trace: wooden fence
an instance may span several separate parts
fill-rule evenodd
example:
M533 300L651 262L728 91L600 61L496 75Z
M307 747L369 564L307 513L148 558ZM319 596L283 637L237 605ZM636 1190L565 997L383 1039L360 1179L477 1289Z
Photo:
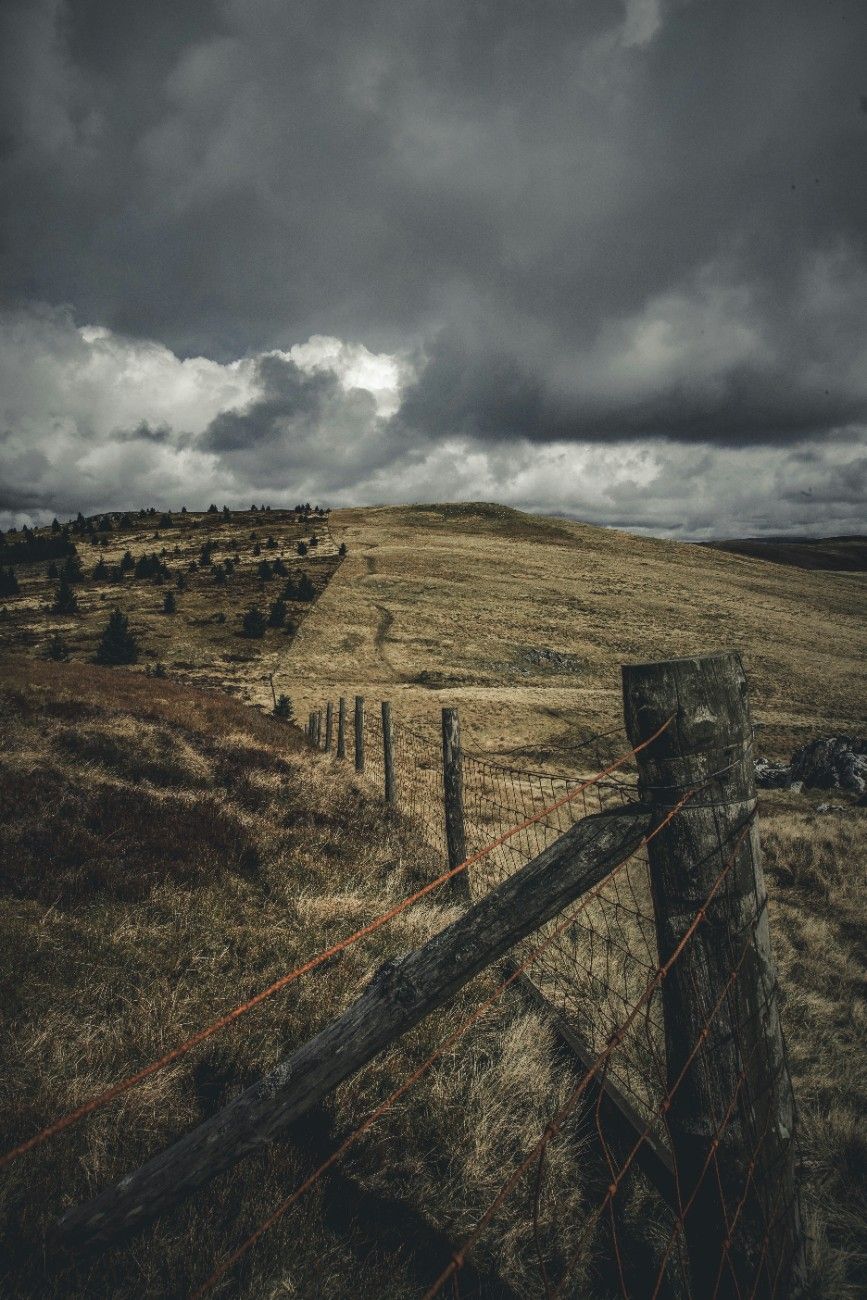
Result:
M58 1227L65 1242L77 1248L108 1245L171 1207L247 1154L273 1141L292 1122L492 963L505 963L503 989L514 982L551 1017L575 1055L577 1086L428 1292L432 1297L454 1277L485 1224L577 1105L596 1129L609 1173L608 1188L580 1234L572 1265L606 1211L622 1280L614 1201L629 1177L639 1169L669 1208L671 1233L659 1242L647 1294L768 1298L796 1294L804 1276L804 1246L797 1188L793 1101L779 1019L759 848L746 681L736 654L624 667L624 711L631 750L616 763L598 763L592 776L521 772L462 750L458 712L443 709L441 747L434 762L426 739L395 722L389 702L368 716L361 696L352 710L354 772L377 782L386 808L415 816L420 835L441 846L449 868L443 879L464 906L460 917L418 950L385 965L353 1004L224 1110L88 1204L66 1213ZM346 759L348 701L339 699L335 747L333 703L311 713L306 730L311 746ZM560 1294L568 1275L553 1290L543 1268L545 1295ZM497 835L493 808L507 825ZM638 769L624 781L630 757Z

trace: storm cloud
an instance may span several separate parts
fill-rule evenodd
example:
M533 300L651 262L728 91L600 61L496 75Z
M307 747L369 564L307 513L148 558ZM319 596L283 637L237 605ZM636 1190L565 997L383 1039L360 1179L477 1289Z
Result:
M7 516L119 503L130 485L166 500L221 491L235 502L265 491L351 502L479 495L682 536L719 531L852 531L863 499L867 385L867 117L863 110L867 11L859 0L600 0L474 5L461 0L326 0L288 5L279 0L215 0L121 6L102 0L8 0L3 9L0 264L6 306L0 324L0 456Z

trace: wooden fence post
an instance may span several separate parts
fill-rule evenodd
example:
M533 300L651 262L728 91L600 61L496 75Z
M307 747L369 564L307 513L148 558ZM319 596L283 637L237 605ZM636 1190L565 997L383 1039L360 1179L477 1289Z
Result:
M307 737L310 744L313 745L314 741L314 725L315 714L312 709L309 714L307 733Z
M325 751L330 753L332 748L333 734L333 702L329 700L326 707Z
M383 742L384 778L384 790L386 803L390 806L394 806L396 802L396 791L394 757L394 736L390 702L382 701L381 707Z
M705 657L623 667L625 724L631 743L637 746L674 714L673 724L638 757L640 795L652 804L655 827L688 790L698 791L648 845L659 960L664 965L699 915L701 919L661 984L670 1104L666 1118L677 1170L687 1247L696 1299L796 1295L804 1276L804 1243L797 1187L793 1100L778 1012L776 975L770 949L766 895L760 858L747 686L739 655L732 652Z
M453 869L467 858L463 800L462 761L458 710L453 708L442 708L443 775L445 825L449 868ZM466 871L453 878L451 883L453 896L462 901L468 901L470 896L468 875Z
M346 747L346 701L345 697L339 697L338 716L337 749L337 759L345 759Z
M320 709L315 712L315 742L317 749L321 748L322 736L322 710Z
M357 694L355 698L354 728L355 771L362 774L364 770L364 698Z

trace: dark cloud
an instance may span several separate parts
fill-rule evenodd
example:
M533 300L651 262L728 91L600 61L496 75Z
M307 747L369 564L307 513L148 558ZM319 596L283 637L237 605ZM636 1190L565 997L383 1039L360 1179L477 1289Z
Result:
M668 458L671 445L777 449L788 476L797 454L841 436L859 442L867 419L867 139L863 79L867 10L861 0L543 0L474 5L462 0L302 0L195 0L122 6L111 0L5 0L0 30L0 273L8 302L71 303L76 320L168 348L174 358L249 359L252 392L177 414L124 408L116 442L154 454L184 447L220 467L239 490L274 473L308 475L339 493L362 481L385 496L413 485L402 472L461 442L498 465L521 460L525 445L642 444ZM286 360L289 349L320 333L414 360L399 414L385 419L369 390ZM78 389L74 425L84 440L91 399ZM688 513L665 505L665 528ZM64 385L58 381L52 412L61 413ZM82 354L82 341L68 337L69 358Z

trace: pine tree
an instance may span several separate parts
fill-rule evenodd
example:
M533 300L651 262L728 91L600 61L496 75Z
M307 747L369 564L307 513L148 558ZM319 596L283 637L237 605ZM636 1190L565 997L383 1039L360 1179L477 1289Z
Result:
M271 604L268 621L270 626L275 627L280 627L284 624L287 612L287 607L286 602L281 595Z
M5 571L0 567L0 596L10 596L19 594L20 589L18 580L13 568L10 565Z
M263 612L256 607L250 607L242 617L242 632L245 637L258 640L264 636L266 628L266 618Z
M55 562L51 561L48 566L46 571L46 575L49 580L57 580L59 575L57 566Z
M341 542L338 548L338 556L342 557L346 556L347 552L347 547L345 542Z
M130 551L126 550L120 562L120 569L122 575L135 569L135 562Z
M273 578L273 570L271 564L267 559L263 559L257 567L257 575L262 582L269 581Z
M296 548L298 555L302 557L306 555L308 551L307 544L303 541L299 541Z
M92 578L97 581L104 581L108 578L109 570L104 558L100 557L93 571Z
M60 580L56 589L54 602L51 609L52 613L64 615L78 614L78 602L74 591L65 575L61 574Z
M106 666L137 663L139 650L136 638L130 630L128 618L118 608L111 615L102 635L96 654L96 661Z
M59 633L55 632L50 639L45 648L45 657L50 660L57 661L64 661L68 659L69 655L68 646Z
M273 710L274 716L284 721L291 721L294 715L294 711L292 703L288 696L281 694L278 698Z
M164 594L163 603L163 613L167 615L174 615L177 611L177 605L176 598L173 592L168 591Z

